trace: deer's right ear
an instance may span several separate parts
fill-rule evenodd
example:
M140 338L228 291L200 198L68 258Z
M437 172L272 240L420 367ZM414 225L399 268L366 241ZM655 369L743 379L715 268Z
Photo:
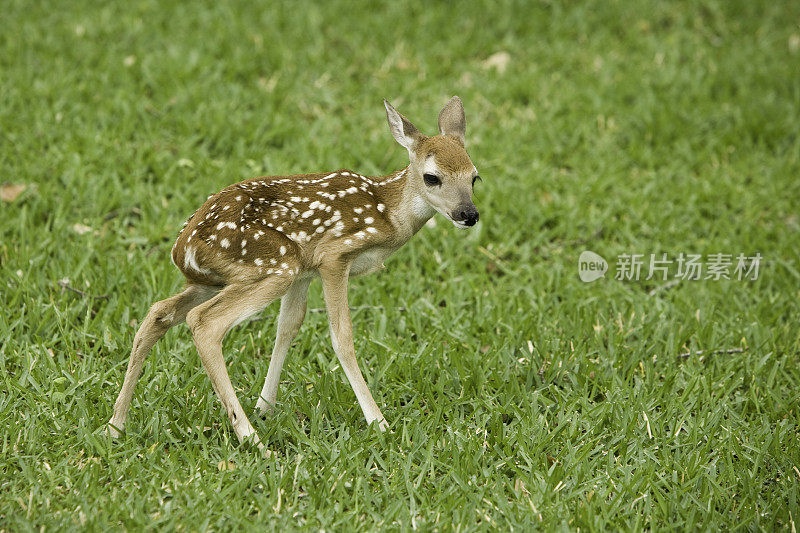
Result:
M394 108L385 98L383 101L386 109L387 117L391 133L397 142L411 152L415 142L421 139L422 135L414 125Z

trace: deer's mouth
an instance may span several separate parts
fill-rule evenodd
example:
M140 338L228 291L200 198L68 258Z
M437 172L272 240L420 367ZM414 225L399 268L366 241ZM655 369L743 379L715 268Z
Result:
M469 224L469 220L463 221L458 220L452 215L450 210L441 207L432 202L428 202L428 205L448 220L453 223L453 225L460 229L467 229L475 225L475 221Z
M468 228L476 225L479 219L479 213L476 207L471 203L465 205L463 204L451 213L448 216L458 228Z
M456 227L460 229L468 229L476 224L474 223L470 224L466 223L469 221L461 221L454 218L450 213L445 210L436 208L436 211L442 215L448 220Z
M460 229L467 229L470 227L465 223L454 219L448 211L434 206L434 209L453 224L455 226Z

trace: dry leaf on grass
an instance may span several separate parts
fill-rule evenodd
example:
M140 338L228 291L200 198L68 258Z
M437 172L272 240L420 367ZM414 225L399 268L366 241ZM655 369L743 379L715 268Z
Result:
M0 199L4 202L12 202L17 199L21 193L25 191L28 185L22 184L5 184L0 187Z
M502 52L498 52L492 55L483 62L483 68L486 69L495 68L498 73L502 74L506 69L511 59L510 53L503 51Z
M236 469L236 465L233 462L229 461L220 461L217 466L219 471L232 471Z
M73 231L81 235L85 234L92 231L92 228L83 224L79 223L77 223L72 226Z

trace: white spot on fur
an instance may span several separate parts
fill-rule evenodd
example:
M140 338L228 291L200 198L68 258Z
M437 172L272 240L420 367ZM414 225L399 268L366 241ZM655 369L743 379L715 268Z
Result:
M220 242L220 244L223 248L227 248L230 246L230 242L227 238L223 238Z
M196 271L200 273L208 273L210 270L200 268L196 260L195 249L191 247L187 247L185 251L184 260L184 268L191 268Z
M184 268L190 267L195 268L197 264L195 260L195 250L191 247L187 247L185 251L184 260Z

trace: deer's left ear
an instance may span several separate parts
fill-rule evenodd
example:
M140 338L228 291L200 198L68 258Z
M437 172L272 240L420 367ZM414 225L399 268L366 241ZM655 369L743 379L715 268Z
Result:
M456 138L463 146L465 143L466 121L463 106L461 100L458 96L453 96L443 109L439 112L438 123L440 133L444 135L450 135Z

